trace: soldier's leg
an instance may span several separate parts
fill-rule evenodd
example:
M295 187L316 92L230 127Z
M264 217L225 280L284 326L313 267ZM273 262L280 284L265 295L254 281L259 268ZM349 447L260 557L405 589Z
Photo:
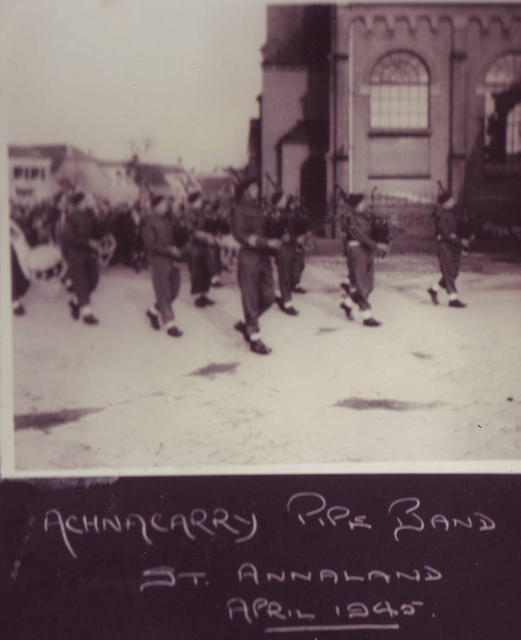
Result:
M88 266L87 272L88 271L89 288L91 295L97 287L99 283L99 266L97 261L95 257L89 255Z
M293 261L292 276L292 287L293 291L300 293L304 293L305 292L300 285L303 272L305 268L305 252L303 247L297 246L294 251Z
M273 272L271 262L268 257L264 256L260 267L258 283L259 299L259 316L268 310L272 305L275 300L274 283Z
M211 254L211 286L218 287L222 286L220 279L220 275L223 269L221 258L221 247L217 244L210 248Z
M450 283L447 288L447 292L449 293L449 306L458 308L462 308L466 307L466 304L460 301L458 297L456 285L456 280L459 274L461 259L461 251L459 247L451 247L451 254L448 268L450 272ZM449 287L452 289L449 292Z
M190 253L189 264L191 276L191 292L195 297L195 305L199 307L205 307L214 303L207 296L210 287L211 277L211 260L209 252L210 247L198 244L194 244L191 249Z
M259 266L257 257L240 250L238 265L238 277L241 294L241 298L245 322L245 331L247 336L256 335L259 331L259 326L258 321L259 315L259 287L258 283L259 275Z
M341 301L340 306L344 311L348 320L353 320L353 309L355 304L352 296L355 294L356 290L355 282L351 275L352 254L346 246L346 254L345 252L347 267L347 279L340 283L341 293Z
M172 268L170 278L170 289L171 305L176 300L179 294L181 283L181 272L178 266L173 265Z
M449 295L456 293L455 279L454 278L455 267L454 260L455 256L451 246L442 242L439 247L438 258L439 256L439 263L442 276L440 283L443 282L444 287Z
M173 323L174 317L172 306L170 274L171 266L163 261L152 264L152 277L153 287L156 298L156 306L159 312L162 322L165 327L170 323Z
M292 278L293 258L294 248L289 245L284 245L278 252L276 260L278 273L280 296L277 301L281 310L290 315L298 314L291 304L292 292Z
M350 277L351 291L351 296L353 300L359 307L362 311L370 309L370 305L367 298L368 286L368 268L366 252L362 247L350 247L348 255L348 261Z
M352 258L350 262L350 273L356 288L356 293L352 296L362 313L363 322L364 326L376 327L382 324L373 317L369 300L369 296L372 291L374 284L374 259L369 251L361 247L354 247L351 252Z
M90 324L97 324L98 320L94 315L90 305L90 296L97 286L99 281L99 269L97 260L93 255L88 255L85 260L84 270L85 270L86 285L88 289L89 303L83 305L79 302L79 311L81 316L85 323Z
M87 265L88 261L88 257L83 251L69 250L68 255L68 265L69 275L73 285L73 289L78 306L81 307L89 304L90 300L90 282L88 269Z

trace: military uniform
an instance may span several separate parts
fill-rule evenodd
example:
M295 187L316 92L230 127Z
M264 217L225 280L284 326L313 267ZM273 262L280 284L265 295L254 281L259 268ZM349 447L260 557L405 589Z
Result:
M266 223L264 214L259 204L251 201L242 201L235 207L232 218L232 233L241 246L238 258L238 276L245 322L245 336L252 339L259 331L259 317L270 308L275 299L273 276L270 254L269 239L266 232Z
M467 306L459 300L457 296L456 280L459 274L463 247L468 245L468 241L459 237L458 232L459 228L458 221L454 207L447 207L443 206L449 199L449 194L444 194L440 199L439 204L434 213L436 232L438 262L442 276L437 285L428 289L432 302L438 304L437 294L440 289L445 289L449 297L449 305L453 307L462 307Z
M371 309L369 297L374 287L374 254L377 249L377 244L371 237L372 226L369 216L364 213L355 211L346 218L345 224L346 238L346 253L352 297L362 311Z
M168 329L173 328L174 316L172 305L179 293L181 280L179 264L169 249L177 246L173 222L169 216L151 212L144 220L143 231L143 241L149 256L149 262L151 269L153 287L156 298L155 307L159 313L163 324ZM153 311L148 312L149 317L155 313ZM160 328L158 324L154 326L154 328Z
M99 281L99 272L96 251L91 245L90 241L99 239L101 234L95 213L92 209L76 209L69 213L66 219L61 240L61 244L68 269L68 276L72 283L72 288L76 299L70 303L72 314L75 319L80 315L88 322L92 319L92 325L96 322L90 310L90 296L96 288Z
M188 257L188 262L191 278L191 294L198 296L195 301L196 305L202 307L214 303L206 295L209 291L214 268L215 260L214 252L215 248L215 239L213 235L216 231L216 220L206 217L203 211L192 210L190 217L193 230L193 235Z
M304 238L310 229L309 217L301 210L298 209L293 212L290 224L290 230L294 245L294 250L292 272L292 290L299 293L305 293L300 284L303 272L305 268L305 259Z

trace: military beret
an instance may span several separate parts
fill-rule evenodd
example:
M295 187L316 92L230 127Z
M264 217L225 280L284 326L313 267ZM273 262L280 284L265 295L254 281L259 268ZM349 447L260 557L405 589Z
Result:
M156 195L152 197L151 202L152 207L155 208L164 200L164 196L162 195Z
M452 196L451 195L448 191L442 191L439 195L437 200L440 205L444 204L450 200Z
M201 192L199 191L193 191L195 192L191 192L188 196L188 202L192 204L198 200L201 196Z
M70 198L70 202L74 204L79 204L85 197L85 193L83 192L75 192Z
M274 207L275 206L281 201L285 193L281 190L277 190L272 194L271 199L271 203Z
M353 208L356 208L364 199L365 198L364 194L360 193L352 193L347 196L346 200L347 204Z

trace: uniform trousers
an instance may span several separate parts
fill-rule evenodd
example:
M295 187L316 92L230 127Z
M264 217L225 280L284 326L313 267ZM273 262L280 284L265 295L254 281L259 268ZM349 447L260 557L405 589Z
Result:
M172 308L172 304L179 294L181 278L179 265L174 261L167 257L153 257L150 263L152 275L152 280L156 301L155 305L161 316L162 323L165 324L174 320L174 313Z
M73 289L77 299L78 305L82 307L90 303L90 296L97 286L99 279L99 270L96 256L89 250L84 249L68 248L66 255L66 259L68 267L68 276L71 280L73 285Z
M447 292L449 294L457 293L456 284L456 280L459 273L461 261L461 248L444 242L438 242L438 254L439 264L442 276L439 282L440 287L444 288Z
M269 253L242 248L239 253L238 262L238 278L245 321L248 335L259 332L258 318L273 304L275 297L272 267Z
M368 299L374 287L374 258L370 250L362 246L347 246L347 260L351 287L357 291L354 300L362 311L372 309Z
M211 280L213 273L214 257L213 255L214 247L200 243L194 242L189 250L188 258L188 262L191 278L191 294L204 294L208 292L210 288Z

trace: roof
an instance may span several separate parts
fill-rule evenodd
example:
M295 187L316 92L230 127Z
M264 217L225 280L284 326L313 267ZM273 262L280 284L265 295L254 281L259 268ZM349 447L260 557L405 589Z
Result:
M8 145L8 154L10 158L31 158L44 159L44 157L38 150L31 146L13 145Z
M61 144L55 145L34 145L33 148L37 150L43 156L51 159L51 171L55 172L65 160L97 162L95 158L92 156L71 145Z
M201 188L203 194L208 197L215 197L225 192L231 190L232 180L228 175L198 175L196 176Z

